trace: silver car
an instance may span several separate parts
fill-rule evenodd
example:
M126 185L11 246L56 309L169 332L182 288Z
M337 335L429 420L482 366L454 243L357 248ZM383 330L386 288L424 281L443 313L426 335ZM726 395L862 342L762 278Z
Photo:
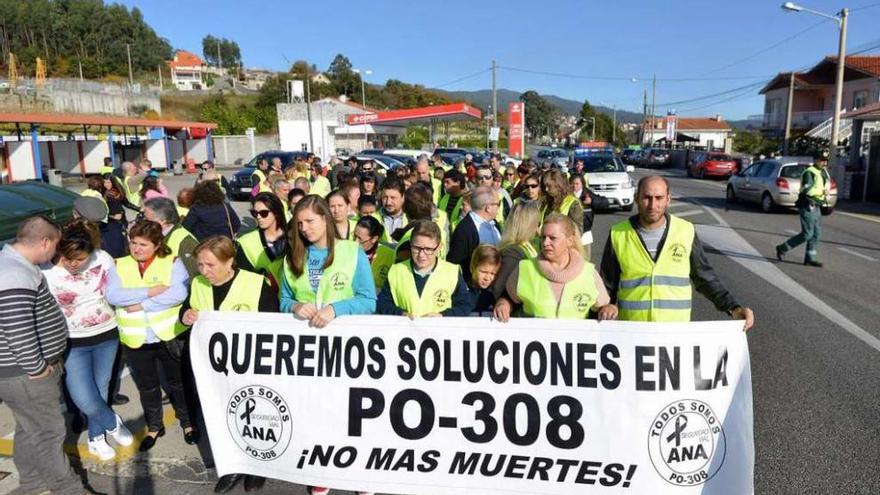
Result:
M812 157L780 157L778 158L759 161L729 179L726 190L726 197L729 202L739 201L757 203L761 205L761 209L765 212L771 212L778 207L794 207L800 190L801 177L806 168L812 164ZM830 214L837 203L838 193L836 182L829 177L827 171L823 171L826 182L830 185L826 200L826 205L822 207L823 216Z

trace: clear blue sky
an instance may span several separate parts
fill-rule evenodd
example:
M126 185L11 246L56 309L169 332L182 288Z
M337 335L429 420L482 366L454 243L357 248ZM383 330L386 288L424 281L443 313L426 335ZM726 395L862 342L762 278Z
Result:
M498 88L529 90L641 112L642 91L647 88L650 94L651 74L658 76L657 103L677 102L757 83L762 79L743 79L750 76L768 77L782 71L806 67L837 51L837 27L829 20L772 49L757 53L820 22L818 16L783 12L780 0L613 0L609 1L447 0L427 2L417 0L325 1L213 0L207 3L175 0L121 1L125 5L139 7L150 25L174 47L201 53L201 38L207 34L233 39L240 45L245 66L285 70L288 60L306 59L324 71L337 53L345 54L355 67L373 70L367 81L380 84L391 78L436 87L490 67L492 58L501 66L544 72L621 78L625 80L591 80L498 69ZM755 88L713 98L674 106L680 115L721 115L731 120L763 112L763 100ZM880 5L851 12L848 47L852 49L880 44ZM828 13L878 4L877 0L855 0L852 6L826 0L809 0L801 4ZM491 88L491 75L486 73L444 87L449 90L471 90ZM719 78L715 80L670 81L666 78Z

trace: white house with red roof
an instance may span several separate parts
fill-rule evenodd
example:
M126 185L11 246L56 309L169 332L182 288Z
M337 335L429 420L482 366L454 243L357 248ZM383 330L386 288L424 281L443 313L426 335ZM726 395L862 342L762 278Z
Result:
M185 91L205 89L206 85L203 78L206 63L195 54L184 50L177 50L172 61L167 62L170 69L172 85L177 89Z
M686 145L689 143L693 145L713 149L722 149L727 150L734 132L733 128L718 115L711 117L675 117L675 122L673 130L675 134L675 142ZM643 146L655 146L659 142L665 142L667 135L667 128L668 122L667 117L657 115L654 119L648 118L644 124Z
M790 72L780 73L761 89L760 93L765 96L764 112L762 116L762 129L765 134L781 136L784 132L788 101L789 87L793 77L794 84L791 127L795 135L818 127L830 120L833 115L837 66L837 56L828 56L805 72ZM843 95L841 108L845 119L846 113L873 103L880 101L880 55L860 55L845 58Z

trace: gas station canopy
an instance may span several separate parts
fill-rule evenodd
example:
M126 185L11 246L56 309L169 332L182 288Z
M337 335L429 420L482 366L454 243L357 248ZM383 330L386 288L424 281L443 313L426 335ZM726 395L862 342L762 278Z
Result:
M480 110L466 103L456 103L447 105L438 105L418 108L361 113L348 115L346 121L349 125L372 124L397 125L428 125L434 123L467 120L478 120L483 117Z
M208 130L217 128L217 124L205 122L195 122L164 120L154 120L138 118L111 116L61 114L0 113L0 123L38 124L47 125L89 125L127 127L140 127L174 129L201 129L203 135Z

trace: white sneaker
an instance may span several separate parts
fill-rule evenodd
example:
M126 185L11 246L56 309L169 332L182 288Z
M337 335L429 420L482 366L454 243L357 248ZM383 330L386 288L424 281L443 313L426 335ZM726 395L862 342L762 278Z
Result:
M124 424L119 416L116 414L116 427L112 430L108 430L105 435L108 436L117 444L121 446L127 447L132 445L134 441L133 435L131 433Z
M103 463L112 459L117 455L115 451L107 442L103 435L94 439L90 439L88 442L88 449L90 453L98 457Z

